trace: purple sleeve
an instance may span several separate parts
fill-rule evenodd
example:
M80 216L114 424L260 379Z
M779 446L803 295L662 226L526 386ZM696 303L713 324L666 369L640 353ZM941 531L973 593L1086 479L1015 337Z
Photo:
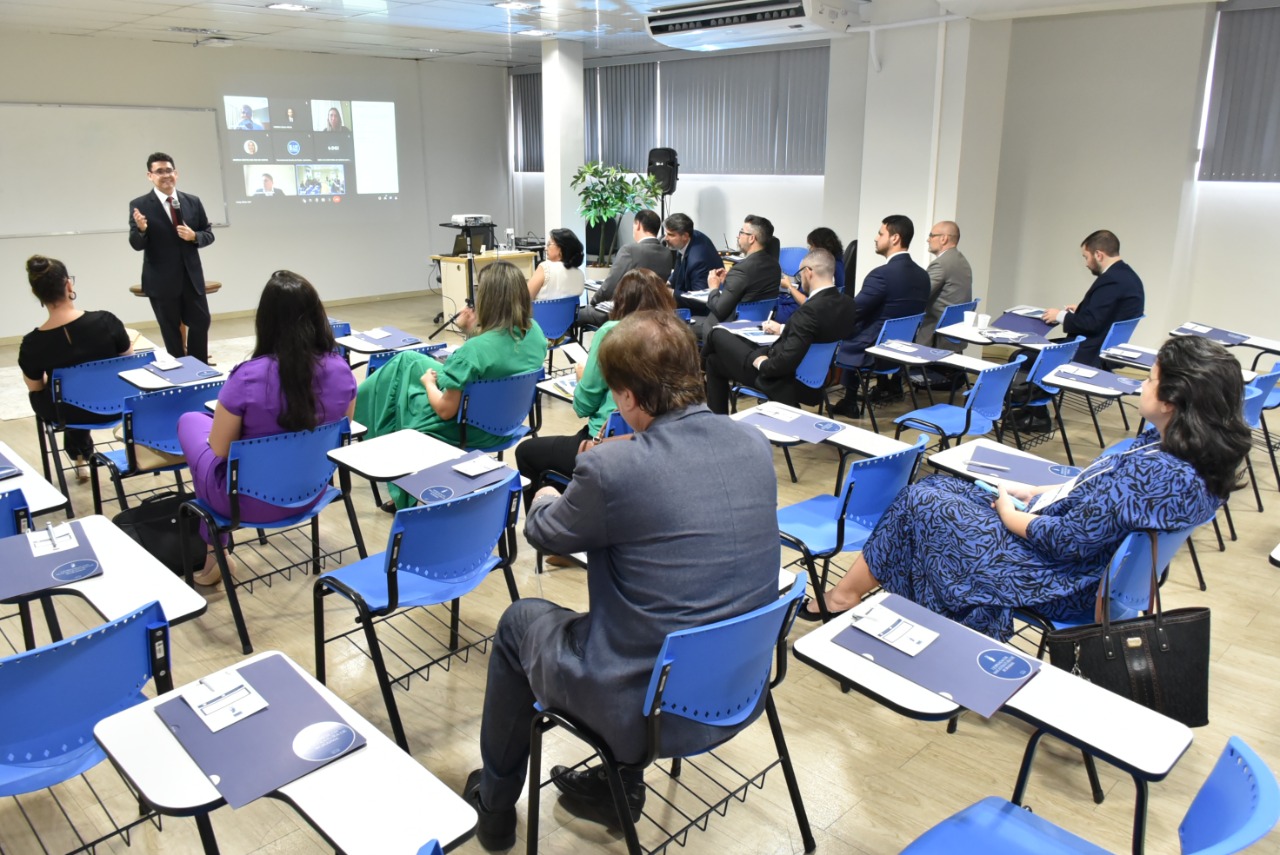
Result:
M218 395L218 403L230 413L243 418L251 401L252 390L260 385L261 371L267 360L257 359L242 363L233 369Z
M322 423L332 422L344 417L351 402L356 397L356 383L351 369L341 357L335 354L328 354L322 363L322 378L318 404L322 406L321 419Z

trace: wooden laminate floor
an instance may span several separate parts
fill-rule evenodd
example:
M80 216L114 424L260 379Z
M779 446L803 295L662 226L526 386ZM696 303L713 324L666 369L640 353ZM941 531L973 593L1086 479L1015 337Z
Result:
M1029 729L1007 718L964 717L956 734L948 735L943 724L914 723L855 693L843 694L831 680L794 660L776 697L821 853L894 853L932 824L988 793L1009 796ZM1166 607L1208 604L1213 610L1211 719L1168 779L1152 786L1148 852L1176 852L1176 828L1189 802L1231 734L1238 734L1280 769L1280 570L1269 565L1267 556L1280 540L1280 497L1266 455L1258 449L1253 457L1268 511L1259 514L1247 489L1231 501L1240 538L1220 554L1208 529L1195 536L1209 591L1199 592L1185 551L1175 561L1164 594ZM487 655L478 653L397 693L414 757L459 791L468 772L479 765L478 739ZM1132 783L1115 769L1099 764L1107 799L1093 805L1078 753L1046 739L1036 763L1026 802L1039 813L1113 851L1128 851L1132 807ZM781 774L774 771L763 786L687 838L690 853L781 853L802 851ZM313 668L311 579L298 574L241 598L257 650L281 649L306 667ZM236 812L224 807L212 816L223 853L322 853L330 850L286 804L263 800ZM207 614L172 630L175 677L183 683L241 659L224 595L212 593ZM353 647L336 644L329 651L329 685L373 723L390 733L370 664ZM548 792L542 808L542 852L625 852L621 840L601 827L571 818ZM333 308L331 314L364 329L385 322L422 334L432 329L439 298L419 297ZM837 456L829 447L794 448L799 484L790 484L780 451L775 453L783 505L833 488ZM544 597L578 609L586 606L584 572L572 569L534 574L532 551L522 542L516 573L522 595ZM133 832L131 848L116 840L98 847L101 852L185 853L200 849L192 821L166 818L162 833L147 825ZM50 795L23 796L21 805L50 851L65 852L76 844ZM491 578L463 601L464 619L489 634L509 599L501 578ZM42 851L18 805L0 799L0 851L17 854ZM94 798L81 783L59 787L57 794L83 833L102 823ZM367 486L357 485L354 498L371 552L384 546L391 518L377 511ZM733 744L728 756L743 768L762 764L772 745L763 719ZM33 420L0 422L0 437L34 464L38 459ZM106 763L89 776L109 807L128 817L129 798ZM1088 459L1099 450L1086 414L1075 410L1067 415L1077 461ZM580 425L567 403L544 404L545 434L575 432ZM68 633L98 622L90 609L62 598L59 607ZM344 513L335 505L322 518L325 541L336 543L349 536ZM579 747L552 734L546 764L581 759ZM214 322L213 339L252 335L252 318ZM1108 443L1125 435L1114 407L1101 415ZM89 488L78 484L72 492L81 514L91 511ZM1273 832L1254 851L1280 854L1280 832ZM1037 453L1066 461L1057 439L1035 449ZM522 800L517 851L523 851L526 824ZM0 348L7 365L16 363L16 345ZM329 626L349 615L333 602ZM882 426L906 405L891 405ZM483 851L471 840L459 852Z

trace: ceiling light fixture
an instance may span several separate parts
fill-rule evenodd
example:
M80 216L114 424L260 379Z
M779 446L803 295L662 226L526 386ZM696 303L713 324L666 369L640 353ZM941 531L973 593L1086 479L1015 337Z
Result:
M504 2L497 2L492 5L496 8L512 11L526 11L535 8L535 4L520 2L513 0L504 0Z
M316 11L317 7L297 3L280 2L269 4L266 8L273 10L282 11L299 12Z
M535 29L529 29L516 32L517 35L533 37L541 37L551 35L551 33L547 31Z

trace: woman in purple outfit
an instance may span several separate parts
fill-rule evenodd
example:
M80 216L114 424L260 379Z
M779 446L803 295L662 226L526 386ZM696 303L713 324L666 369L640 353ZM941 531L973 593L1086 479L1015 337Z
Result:
M343 359L335 353L335 341L322 303L312 285L298 274L283 269L272 274L262 293L256 315L256 345L251 359L234 367L220 392L215 413L186 413L179 419L178 434L190 471L195 494L221 515L230 515L230 499L227 490L227 456L233 441L311 429L352 414L357 386L351 371ZM238 500L243 517L268 522L298 513L302 509L281 507L243 496ZM215 585L221 577L211 552L202 571L194 576L197 584Z

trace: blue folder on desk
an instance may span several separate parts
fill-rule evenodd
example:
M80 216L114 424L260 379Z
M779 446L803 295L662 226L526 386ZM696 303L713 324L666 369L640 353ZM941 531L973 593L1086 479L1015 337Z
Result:
M1137 379L1120 375L1091 366L1083 365L1079 363L1070 362L1063 366L1059 366L1044 382L1053 383L1052 374L1057 373L1070 377L1076 381L1123 394L1139 394L1141 389L1142 381Z
M1140 365L1149 369L1154 366L1156 353L1133 349L1122 346L1118 346L1102 351L1101 355L1105 358L1134 365Z
M473 477L458 472L453 468L459 464L486 454L478 449L458 458L452 459L396 480L394 484L425 504L442 501L474 492L504 480L513 474L513 470L504 465Z
M832 420L807 414L799 415L790 421L774 418L768 414L767 405L762 405L743 417L739 421L779 434L795 437L802 442L819 443L831 438L835 434L841 432L844 426L840 423Z
M1047 340L1047 336L1054 326L1047 323L1037 317L1031 317L1011 312L1005 312L991 325L997 328L1026 334Z
M878 602L906 619L939 633L939 637L914 656L900 651L885 642L851 626L833 637L834 643L868 659L918 685L988 718L1000 709L1040 668L1040 662L1016 652L988 637L894 594L890 594Z
M18 476L22 474L22 470L15 465L2 454L0 454L0 481L10 478Z
M1035 486L1048 486L1064 483L1081 472L1080 468L1029 457L980 445L975 448L965 469L970 474L981 480L1007 480Z
M1236 345L1242 343L1248 339L1248 335L1238 333L1210 326L1187 322L1175 329L1171 334L1178 335L1194 335L1204 337L1228 346Z
M159 368L153 363L144 366L148 372L169 382L176 386L194 382L211 380L222 375L221 371L211 367L192 356L185 356L176 360L181 364L174 368L166 370Z
M337 712L282 656L276 655L239 667L239 674L268 702L268 707L219 731L211 732L181 696L156 706L156 712L197 765L209 777L230 807L239 808L366 744L366 739L344 722Z
M889 340L880 343L879 348L899 353L907 357L913 357L931 362L937 362L954 355L952 351L940 348L935 348L901 340Z
M353 332L354 337L382 349L389 350L412 346L421 343L419 338L394 327L384 325L379 328L388 334L382 337L373 337L364 332Z
M76 541L76 546L38 556L33 554L29 535L24 533L0 539L0 596L0 601L16 599L101 574L102 570L96 554L79 522L73 521L68 524ZM44 529L30 533L30 537L39 538L48 537Z

